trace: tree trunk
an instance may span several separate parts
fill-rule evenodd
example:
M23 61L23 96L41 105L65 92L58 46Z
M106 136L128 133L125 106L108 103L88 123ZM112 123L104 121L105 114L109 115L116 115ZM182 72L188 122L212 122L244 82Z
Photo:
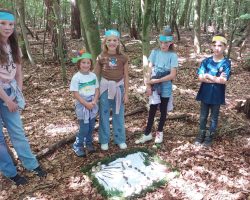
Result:
M184 26L185 21L189 8L190 0L186 0L185 3L182 14L180 18L179 23L180 26Z
M80 17L80 13L79 9L76 4L76 0L71 0L71 38L74 39L79 39L81 38L81 34Z
M107 12L106 11L103 4L102 0L96 0L97 6L99 10L101 19L101 23L102 22L104 27L107 29L111 28L110 18L112 17L109 17Z
M135 6L135 0L132 0L131 3L131 19L130 30L130 34L131 38L138 39L138 34L136 25L136 21Z
M60 61L61 67L61 72L64 85L65 86L67 85L66 70L65 63L64 50L63 43L64 45L63 32L64 32L63 27L63 22L62 18L61 9L57 0L54 0L53 3L53 9L55 14L56 20L57 24L56 22L57 27L56 30L57 30L58 42L58 46L57 48Z
M189 23L190 25L190 18L192 9L193 1L194 0L190 0L190 3L188 9L188 14L185 21L185 29L186 29L190 28Z
M166 0L160 0L160 4L159 17L159 26L161 30L165 24L165 12L166 4Z
M202 53L201 52L200 35L200 12L201 4L201 0L194 0L194 42L195 52L198 54Z
M152 12L151 7L152 9L153 1L151 0L141 0L141 6L143 17L142 34L142 44L143 62L143 66L144 80L146 80L146 74L148 66L148 62L147 58L149 55L149 31L150 25L149 27L150 22L151 12Z
M92 55L94 60L100 54L101 50L100 37L97 24L95 20L95 18L92 12L90 1L86 0L78 0L78 2L80 13L81 18L84 25L84 27L88 44Z
M205 0L205 4L204 15L204 23L203 21L204 24L203 29L206 34L207 31L207 22L208 18L209 4L208 6L209 1L208 3L209 0Z
M25 14L24 9L24 0L18 0L17 3L17 13L19 18L22 34L26 50L26 52L28 56L30 62L33 67L35 66L35 63L32 56L28 40L27 35L24 19Z

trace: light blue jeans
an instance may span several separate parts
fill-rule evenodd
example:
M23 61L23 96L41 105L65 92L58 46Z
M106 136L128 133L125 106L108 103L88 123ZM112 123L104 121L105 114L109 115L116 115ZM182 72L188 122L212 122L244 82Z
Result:
M108 99L108 91L106 91L100 96L99 103L99 112L100 116L99 127L99 143L104 144L109 143L110 139L110 124L109 120L110 116L110 109L112 109L112 125L113 131L114 143L117 144L125 143L126 139L125 131L124 114L124 104L123 100L124 92L124 87L122 84L120 87L122 95L120 110L118 114L115 114L116 108L116 98L115 96L114 100Z
M207 104L203 102L201 102L200 115L200 130L206 130L206 126L209 113L209 110L211 110L211 114L210 118L211 118L209 130L211 132L215 132L217 127L219 114L220 109L220 105L217 105Z
M12 177L16 175L17 173L16 167L15 167L11 157L10 156L7 150L7 148L5 140L3 133L3 123L4 123L13 146L16 152L24 167L29 170L33 170L39 166L38 162L35 156L32 154L30 146L26 137L24 131L22 123L19 112L10 112L7 106L3 105L4 102L0 99L0 170L3 174L4 176L8 177ZM6 92L9 96L10 90L10 89L6 90Z
M92 146L93 137L92 135L94 130L95 122L95 118L93 118L89 120L89 123L84 123L84 120L79 120L79 124L80 128L78 134L76 135L76 139L73 145L74 150L81 149L85 141L87 146Z

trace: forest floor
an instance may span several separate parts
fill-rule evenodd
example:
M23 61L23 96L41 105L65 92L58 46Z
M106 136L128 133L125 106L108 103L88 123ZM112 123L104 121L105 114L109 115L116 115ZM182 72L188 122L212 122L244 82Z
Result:
M210 199L217 200L239 200L250 199L250 120L242 113L238 113L234 108L238 101L243 100L250 97L250 72L245 71L242 67L242 60L237 58L238 49L233 47L232 75L227 86L226 99L227 104L221 108L218 131L215 141L211 148L204 148L193 145L194 139L198 131L199 121L199 103L195 99L199 86L197 79L196 72L201 60L209 55L210 51L209 44L209 36L202 36L202 46L204 50L201 55L195 55L193 51L191 32L181 32L182 40L175 45L179 58L179 67L177 77L174 83L175 87L174 94L174 111L170 113L164 128L164 142L156 152L158 156L179 170L180 174L167 184L137 199L164 200L173 199L206 200ZM22 116L25 130L33 151L37 153L57 142L76 133L78 126L74 111L74 101L68 87L72 75L76 72L76 68L70 64L67 68L68 85L64 87L62 83L60 68L57 64L46 62L33 68L25 61L23 65L24 71L24 92L27 104ZM0 175L0 200L25 199L29 200L38 199L90 199L99 200L104 199L97 191L90 179L80 171L82 167L93 162L121 151L111 140L109 152L102 152L98 143L97 129L94 133L94 142L97 152L89 155L85 158L76 157L71 147L71 143L62 146L51 154L39 160L48 173L47 178L41 179L24 169L18 160L18 169L22 175L27 176L29 180L29 185L18 187ZM147 99L142 91L143 81L143 73L141 59L141 46L138 41L127 39L125 43L130 60L129 74L130 78L130 102L126 107L126 114L141 107L145 109L145 103L142 98ZM143 111L126 117L126 127L128 148L141 147L152 148L153 142L140 145L135 145L134 141L143 131L146 125L147 117L147 109ZM74 49L81 48L78 41L70 41L68 46ZM34 52L38 53L41 47L32 46Z

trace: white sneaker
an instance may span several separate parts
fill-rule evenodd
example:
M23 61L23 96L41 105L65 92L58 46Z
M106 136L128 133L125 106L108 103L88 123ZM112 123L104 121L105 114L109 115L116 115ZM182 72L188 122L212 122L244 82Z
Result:
M148 135L143 134L140 138L135 141L135 144L145 143L146 142L152 140L152 134L151 133Z
M155 143L162 143L163 141L163 132L157 132L159 131L156 132Z
M109 149L108 143L104 144L101 144L101 150L104 150L105 151Z
M120 149L126 149L127 148L127 144L126 143L122 143L118 145Z

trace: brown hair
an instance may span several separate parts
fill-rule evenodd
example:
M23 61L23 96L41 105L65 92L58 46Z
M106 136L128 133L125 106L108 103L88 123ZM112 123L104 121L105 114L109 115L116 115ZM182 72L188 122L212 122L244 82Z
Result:
M9 44L12 52L12 55L14 63L20 64L21 63L21 59L20 50L18 44L17 34L15 30L14 30L12 34L9 36L8 41ZM8 55L4 49L4 45L0 34L0 63L3 64L8 62ZM7 10L1 9L0 8L0 12L5 12L13 14L12 12Z
M81 60L78 60L76 65L77 65L78 70L80 70L80 62L84 59L79 59ZM91 63L90 71L91 70L93 70L93 63L92 59L89 59ZM87 59L88 59L88 58L87 57Z
M171 29L167 31L163 30L162 31L162 35L167 36L173 36L172 31L171 33ZM175 51L174 48L174 43L173 43L169 46L168 51Z

